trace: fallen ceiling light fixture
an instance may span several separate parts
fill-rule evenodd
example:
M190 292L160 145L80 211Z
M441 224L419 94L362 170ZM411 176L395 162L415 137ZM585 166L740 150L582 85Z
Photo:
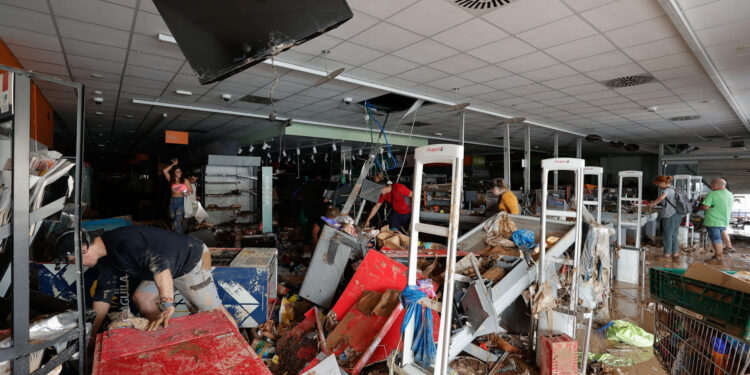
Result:
M328 82L332 80L339 75L345 71L345 68L340 68L332 72L328 73L327 60L327 56L332 51L328 50L321 50L324 57L324 64L326 75L324 76L315 83L314 86L318 86Z

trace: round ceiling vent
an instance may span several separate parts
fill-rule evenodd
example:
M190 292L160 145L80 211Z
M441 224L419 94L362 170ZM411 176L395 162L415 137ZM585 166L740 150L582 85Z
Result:
M627 144L623 147L628 151L633 151L631 152L637 151L640 149L639 145L635 144Z
M512 2L514 0L453 0L454 3L464 8L476 10L491 9L506 5Z
M594 143L598 143L602 141L603 139L600 135L590 134L592 135L587 135L585 138L587 142Z
M610 80L604 83L607 87L618 88L630 87L645 84L654 81L654 77L650 75L644 74L642 75L637 75L621 77Z

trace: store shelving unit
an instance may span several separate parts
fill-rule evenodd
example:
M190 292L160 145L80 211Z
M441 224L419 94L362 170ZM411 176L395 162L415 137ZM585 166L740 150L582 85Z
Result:
M66 348L37 369L33 374L46 374L70 359L77 353L85 353L87 334L85 327L85 315L83 269L81 261L81 239L79 234L81 227L81 194L83 143L84 104L85 88L82 84L70 82L0 64L0 69L11 73L13 80L13 98L12 115L5 116L5 121L9 120L13 122L12 145L12 223L0 227L0 240L6 239L12 236L12 317L12 345L0 351L0 361L12 361L12 371L14 375L30 373L30 354L64 342L78 339L77 343ZM33 224L63 209L60 199L30 212L30 150L29 146L31 122L31 79L52 83L74 89L77 95L77 104L75 172L73 226L75 233L75 246L78 320L76 327L62 333L53 339L31 343L29 331L29 310L30 290L29 276L30 230ZM78 370L82 375L87 368L85 355L78 355Z
M209 215L208 221L219 227L231 227L258 222L260 216L257 209L258 183L258 169L261 161L259 157L213 155L209 155L207 162L203 169L203 184L204 188L202 200Z

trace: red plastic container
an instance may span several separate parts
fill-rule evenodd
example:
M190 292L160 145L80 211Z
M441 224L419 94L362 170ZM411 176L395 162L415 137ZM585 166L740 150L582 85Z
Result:
M565 334L542 335L541 346L541 352L540 375L577 375L577 342Z
M153 331L141 331L131 328L115 329L97 335L96 349L92 374L110 375L161 374L187 375L198 374L246 374L271 375L270 371L258 357L231 322L220 312L208 312L172 319L167 329L163 328Z

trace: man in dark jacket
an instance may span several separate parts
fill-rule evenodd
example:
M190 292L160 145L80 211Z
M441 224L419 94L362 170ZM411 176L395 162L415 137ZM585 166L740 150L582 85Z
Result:
M99 274L95 291L93 306L96 314L93 330L94 335L98 331L108 311L118 285L118 279L126 274L132 279L142 280L134 294L133 298L141 314L151 321L149 330L155 329L163 323L165 328L174 313L174 288L178 290L188 303L191 311L221 310L236 325L235 320L222 304L212 277L209 250L201 241L189 236L157 228L141 226L128 226L104 232L99 236L90 237L88 232L82 231L82 264L90 267L97 266ZM71 262L75 262L74 253L73 231L64 234L58 239L56 247L58 255L65 257Z

